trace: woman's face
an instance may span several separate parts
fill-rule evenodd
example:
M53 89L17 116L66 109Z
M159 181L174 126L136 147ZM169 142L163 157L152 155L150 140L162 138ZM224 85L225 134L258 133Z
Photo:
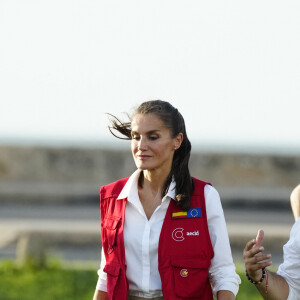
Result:
M148 114L138 114L134 116L131 124L132 134L131 149L137 168L144 170L150 170L163 169L168 172L170 171L174 154L174 151L180 147L182 140L182 134L180 133L177 137L173 138L171 136L170 130L166 127L163 121L153 113Z

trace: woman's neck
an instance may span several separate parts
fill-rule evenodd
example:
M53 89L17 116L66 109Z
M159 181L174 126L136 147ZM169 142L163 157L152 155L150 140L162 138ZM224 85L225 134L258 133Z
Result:
M161 194L164 184L168 176L170 171L166 172L167 171L157 170L144 170L143 173L143 188L150 190L154 194Z

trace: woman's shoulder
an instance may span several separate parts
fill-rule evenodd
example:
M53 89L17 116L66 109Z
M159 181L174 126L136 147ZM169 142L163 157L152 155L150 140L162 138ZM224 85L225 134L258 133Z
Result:
M205 191L215 190L216 192L216 190L210 182L198 179L199 178L192 177L194 184L195 190L200 189L198 188L202 188L206 190Z
M193 180L195 185L197 184L200 185L204 185L204 186L208 184L211 185L211 183L207 181L201 180L195 177L192 177Z
M129 178L130 177L125 177L127 178L123 178L116 181L100 187L100 192L102 198L109 197L118 196L125 185Z

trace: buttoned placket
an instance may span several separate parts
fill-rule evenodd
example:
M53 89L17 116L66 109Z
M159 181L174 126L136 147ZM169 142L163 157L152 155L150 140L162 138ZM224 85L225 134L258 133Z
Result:
M131 203L135 208L143 217L145 226L142 235L142 290L149 292L150 290L150 270L151 266L150 249L150 245L151 227L155 224L156 218L159 212L163 210L165 216L166 207L169 203L170 199L167 195L163 197L161 204L157 207L151 216L149 220L146 215L142 205L139 198L138 194L134 194L136 195L131 195Z

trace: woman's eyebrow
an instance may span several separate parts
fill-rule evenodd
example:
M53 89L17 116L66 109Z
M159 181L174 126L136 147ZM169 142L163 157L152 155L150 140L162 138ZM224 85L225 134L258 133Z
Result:
M157 129L151 130L145 133L149 135L154 134L161 131L162 130ZM139 134L139 132L135 131L131 131L131 134L134 135L135 134Z
M162 130L156 129L148 131L145 133L149 135L154 134L159 132ZM141 134L137 131L133 131L135 130L131 131L131 135L137 134Z
M155 129L155 130L148 131L147 134L152 135L150 134L154 134L161 131L159 129Z

